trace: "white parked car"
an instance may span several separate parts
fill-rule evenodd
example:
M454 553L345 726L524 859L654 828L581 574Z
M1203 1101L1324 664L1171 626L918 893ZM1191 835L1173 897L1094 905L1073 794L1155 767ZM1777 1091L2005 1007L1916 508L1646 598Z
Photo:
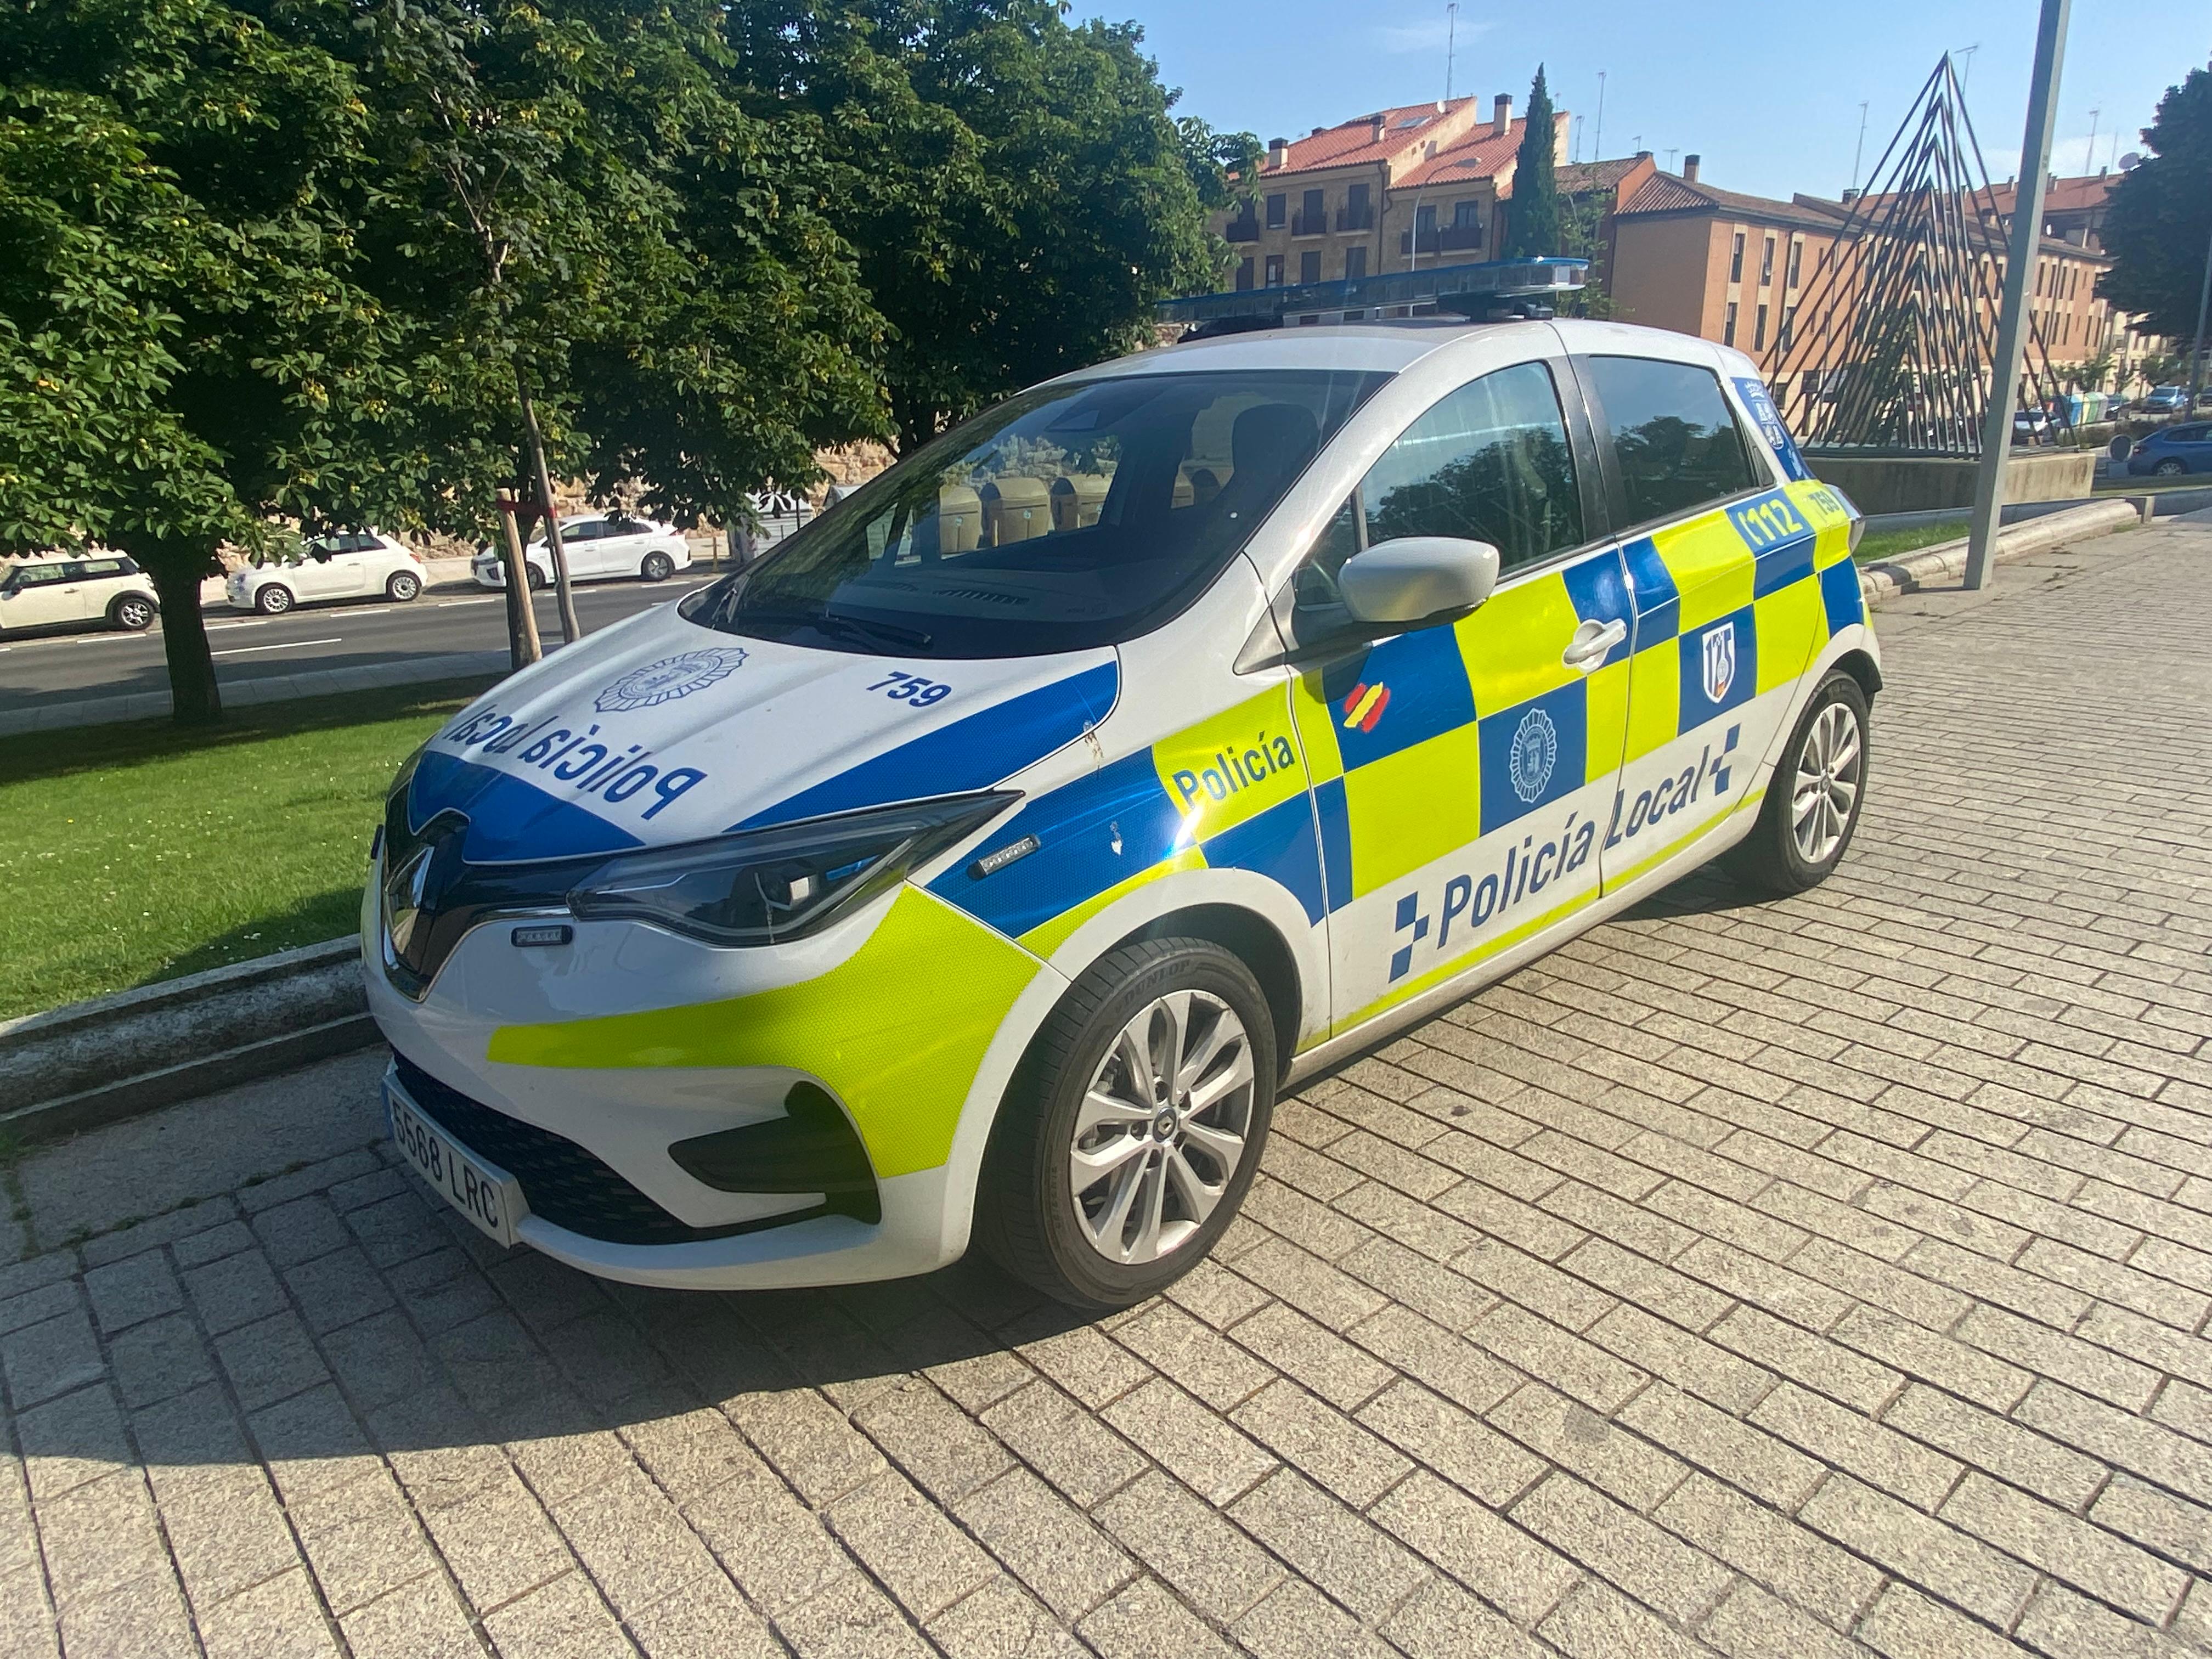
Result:
M76 556L43 555L0 566L0 633L22 629L102 620L125 631L142 631L150 627L158 614L158 603L151 580L130 557L95 549Z
M664 580L691 563L691 555L683 532L668 524L615 511L564 520L561 525L562 544L572 581L637 577L650 581ZM530 585L533 589L550 586L554 576L547 541L541 535L525 550ZM471 565L474 580L482 586L496 590L505 586L504 568L495 551L489 546L479 550Z
M298 603L378 596L396 602L412 601L422 591L426 575L419 557L393 538L376 532L351 532L322 537L307 544L305 557L296 562L241 567L229 574L225 598L233 608L275 616L290 611Z

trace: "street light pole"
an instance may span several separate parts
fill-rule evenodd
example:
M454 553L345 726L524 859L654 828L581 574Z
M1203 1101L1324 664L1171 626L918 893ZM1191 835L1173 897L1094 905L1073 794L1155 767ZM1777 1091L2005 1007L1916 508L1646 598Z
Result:
M2043 0L2010 234L1998 337L1972 520L1964 585L1969 590L1987 586L2003 501L2004 477L2027 329L2029 287L2039 257L2050 154L2055 130L2057 97L2071 0Z

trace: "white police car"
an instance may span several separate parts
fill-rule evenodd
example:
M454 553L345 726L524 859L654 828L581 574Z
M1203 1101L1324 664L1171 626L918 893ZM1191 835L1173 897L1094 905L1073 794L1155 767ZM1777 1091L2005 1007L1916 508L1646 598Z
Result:
M954 1261L975 1241L1040 1289L1082 1307L1127 1305L1193 1266L1230 1221L1255 1174L1278 1091L1540 955L1718 854L1769 891L1809 887L1843 856L1862 805L1878 659L1850 554L1859 516L1806 472L1746 357L1692 337L1600 322L1296 327L1208 340L1109 362L1024 393L912 454L744 572L599 634L491 690L424 746L392 793L363 914L374 1011L396 1051L387 1098L406 1157L489 1232L610 1278L678 1286L784 1286L911 1274Z

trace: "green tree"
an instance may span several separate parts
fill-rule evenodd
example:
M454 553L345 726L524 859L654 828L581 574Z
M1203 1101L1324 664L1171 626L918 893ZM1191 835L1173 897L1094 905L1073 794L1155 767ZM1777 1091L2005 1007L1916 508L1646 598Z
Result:
M354 277L361 258L342 201L362 119L345 71L322 53L297 49L221 0L64 0L0 10L0 193L10 234L0 295L0 536L11 551L95 538L128 552L149 570L160 595L175 718L189 724L218 718L220 702L198 597L223 544L259 544L276 515L359 517L388 475L377 463L403 390L388 370L389 322Z
M1540 63L1532 83L1522 140L1517 149L1504 253L1504 258L1540 258L1562 252L1560 213L1555 174L1555 145L1553 109Z
M741 0L730 9L731 38L755 101L811 110L833 173L831 217L858 252L864 281L890 327L884 371L902 447L1020 386L1127 349L1143 338L1158 299L1212 286L1227 252L1205 223L1208 208L1230 200L1229 170L1255 173L1256 142L1170 116L1176 94L1162 86L1134 25L1069 24L1054 0Z
M2212 246L2212 70L2197 68L2161 97L2152 125L2141 134L2149 157L2123 177L2112 193L2101 234L2114 264L2100 279L2097 292L2116 307L2147 319L2147 331L2187 342L2194 332L2208 248Z

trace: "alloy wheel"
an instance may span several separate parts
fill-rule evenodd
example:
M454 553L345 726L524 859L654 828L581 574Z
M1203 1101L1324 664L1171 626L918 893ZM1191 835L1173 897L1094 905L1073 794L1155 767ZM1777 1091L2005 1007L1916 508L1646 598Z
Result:
M1125 1024L1093 1073L1077 1114L1067 1174L1079 1225L1090 1245L1107 1260L1127 1267L1153 1262L1181 1248L1199 1232L1222 1200L1244 1156L1254 1103L1255 1077L1250 1040L1243 1024L1225 1001L1205 991L1179 990L1154 1000Z
M1857 716L1849 705L1835 701L1822 709L1808 731L1799 756L1791 803L1792 833L1798 854L1808 865L1820 866L1834 855L1849 830L1860 793L1864 745Z

